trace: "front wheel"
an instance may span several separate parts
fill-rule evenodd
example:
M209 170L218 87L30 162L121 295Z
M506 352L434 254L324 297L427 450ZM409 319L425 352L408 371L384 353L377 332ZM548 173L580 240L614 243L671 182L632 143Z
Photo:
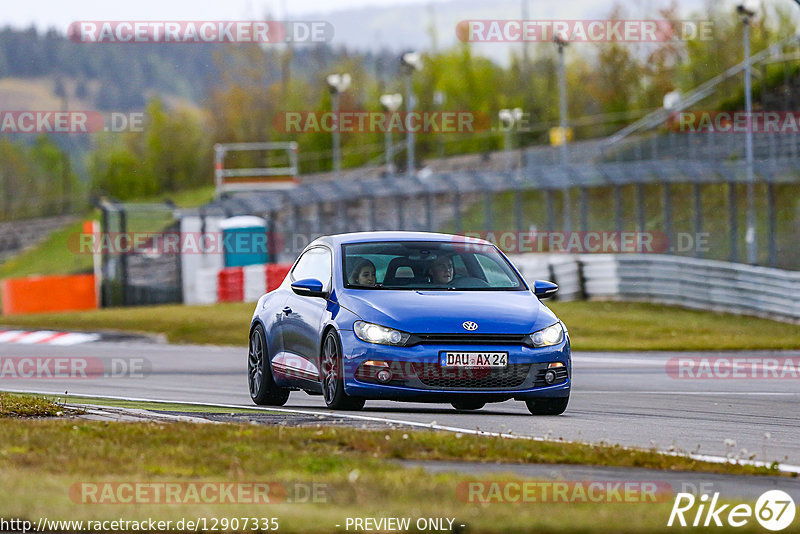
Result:
M274 382L263 327L259 324L254 329L250 337L248 360L248 381L250 396L254 403L258 405L281 406L287 402L290 393L288 389L278 387Z
M336 410L360 410L365 405L365 398L347 396L344 389L342 354L337 334L333 331L329 331L323 341L320 370L320 377L322 385L324 399L328 408Z
M569 401L569 397L564 398L549 398L526 400L526 404L531 414L536 415L561 415L566 409Z

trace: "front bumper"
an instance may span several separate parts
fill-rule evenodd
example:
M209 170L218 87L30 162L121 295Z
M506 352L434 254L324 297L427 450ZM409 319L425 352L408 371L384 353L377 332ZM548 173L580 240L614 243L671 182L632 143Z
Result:
M520 400L539 398L569 397L572 375L569 336L561 344L549 347L531 348L521 344L497 343L428 343L405 347L398 347L366 343L358 339L352 331L340 331L343 353L345 391L349 395L375 399L409 400L438 402L480 396L488 402L505 400L512 398ZM447 351L462 352L508 352L508 368L485 369L453 368L440 366L440 354ZM543 379L549 365L558 362L563 365L555 369L557 379L551 386ZM392 378L384 383L376 377L379 369L389 370ZM386 362L388 367L363 366L369 360Z

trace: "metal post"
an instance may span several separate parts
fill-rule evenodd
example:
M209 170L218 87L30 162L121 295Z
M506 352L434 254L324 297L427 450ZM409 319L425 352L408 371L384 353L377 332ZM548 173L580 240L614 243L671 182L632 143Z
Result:
M339 91L333 88L331 91L333 120L333 129L332 133L333 147L333 169L338 178L341 172L341 158L340 135L338 117L339 119Z
M370 223L370 230L373 231L377 230L377 199L374 195L369 197L370 207L369 211Z
M565 232L571 232L571 198L569 186L562 189L562 214L563 226L562 230Z
M674 237L673 232L672 204L671 188L669 182L664 182L662 187L663 189L663 199L664 221L665 231L669 245L668 252L674 252L674 245L673 241Z
M738 262L738 209L737 186L735 182L728 182L729 200L729 215L730 237L730 262Z
M432 232L434 231L433 210L433 199L432 197L433 195L431 191L427 191L425 195L426 226L428 231Z
M703 255L698 244L699 238L703 228L702 205L702 184L698 182L693 183L694 203L694 230L695 236L693 241L695 245L695 257L701 258Z
M565 71L564 48L567 44L559 39L556 42L558 49L559 58L558 69L558 75L560 127L562 136L560 148L561 165L565 165L568 163L567 140L566 130L567 124L567 112L566 89Z
M621 233L623 230L623 217L622 213L623 209L622 204L622 194L621 187L618 183L613 186L614 211L615 213L615 230Z
M404 204L406 204L406 199L401 196L395 204L397 208L397 214L398 230L405 230L405 216L403 208Z
M743 16L744 32L743 31L744 48L745 76L745 100L747 123L745 135L746 173L747 193L747 227L746 232L747 262L754 265L757 261L757 249L755 221L754 178L754 173L752 129L752 97L750 51L750 16Z
M588 232L588 217L589 213L588 200L588 192L586 187L581 187L579 190L580 216L580 226L582 232Z
M493 200L494 194L490 191L486 191L484 195L484 213L485 211L484 220L485 231L490 232L492 231L494 226L493 215Z
M455 222L455 233L459 235L462 231L462 225L460 203L460 193L457 188L453 193L454 194L453 201L454 212Z
M547 225L546 232L553 232L555 229L555 218L553 202L553 193L551 189L547 189L544 191L545 197L547 220Z
M771 267L777 267L777 239L776 232L777 234L776 215L775 211L776 197L775 186L773 182L769 182L767 185L767 198L768 234L769 238L768 247L768 265Z
M641 183L637 183L635 187L636 187L637 209L637 217L638 221L639 231L643 233L646 231L645 201L644 189L644 185Z
M514 191L513 199L514 211L516 223L516 229L519 233L524 231L523 224L523 208L522 201L523 191L522 189Z
M385 147L386 169L387 176L391 176L394 172L394 157L392 143L392 135L391 128L387 126L385 134Z
M412 128L407 128L406 141L407 163L407 176L413 176L415 172L414 136L414 132ZM414 100L412 80L413 69L407 69L406 78L406 121L414 110Z
M128 302L128 297L127 299L129 278L128 265L128 253L124 251L133 244L129 242L129 237L127 234L127 214L124 208L120 206L118 211L120 224L120 233L123 239L127 243L121 248L120 255L120 274L121 296L121 305L126 306Z

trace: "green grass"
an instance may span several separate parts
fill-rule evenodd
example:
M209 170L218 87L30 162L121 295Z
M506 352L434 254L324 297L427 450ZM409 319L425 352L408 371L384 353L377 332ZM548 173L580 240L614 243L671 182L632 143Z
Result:
M93 259L91 254L76 253L78 243L77 237L82 231L83 220L92 219L99 220L100 214L97 209L80 216L80 221L54 232L39 244L0 264L0 279L36 275L71 274L92 271ZM215 192L214 185L134 201L138 202L160 203L169 197L178 207L189 208L200 206L212 200ZM134 220L128 231L138 231ZM146 227L145 231L159 231L161 227L157 228Z
M160 411L224 414L238 413L273 414L279 412L271 412L266 410L262 410L242 408L230 408L195 404L169 403L145 401L132 401L72 395L66 395L55 399L50 399L55 402L62 403L67 403L71 405L97 405L111 407Z
M0 392L0 418L18 418L41 417L54 417L62 415L65 411L64 407L56 401L42 396L7 393Z
M419 468L405 468L392 460L444 460L522 463L593 463L685 471L737 472L744 474L767 474L771 470L711 464L621 448L481 437L429 431L369 431L346 428L283 428L278 426L136 423L112 423L72 420L4 421L0 421L0 516L25 518L36 522L38 518L85 520L119 519L141 520L150 517L165 520L205 517L278 517L281 532L343 532L346 517L450 517L469 527L469 532L664 532L672 501L672 492L661 494L655 503L606 504L575 502L553 504L531 503L506 503L476 504L465 500L464 484L476 481L524 481L509 468L509 473L452 473L430 474ZM281 495L280 486L293 495L292 488L321 488L316 503L225 504L187 501L176 504L93 504L81 499L81 488L113 487L119 483L198 483L209 482L270 483L270 495Z
M76 236L82 232L83 218L82 220L54 232L38 245L24 251L0 265L0 279L37 275L68 274L83 272L91 272L93 267L93 259L91 254L76 254L70 245L73 241L77 244Z
M574 350L590 351L699 350L763 350L800 349L800 338L797 325L744 316L693 310L672 306L624 302L552 302L549 306L568 325ZM254 309L253 303L226 303L204 306L185 306L177 305L105 309L82 312L1 317L0 323L14 327L47 327L53 329L82 330L120 330L136 332L165 334L171 343L246 345L250 318Z
M167 192L157 196L134 200L133 202L161 203L168 199L181 208L194 208L199 207L212 201L216 193L216 189L214 185L210 185L181 191L173 192Z

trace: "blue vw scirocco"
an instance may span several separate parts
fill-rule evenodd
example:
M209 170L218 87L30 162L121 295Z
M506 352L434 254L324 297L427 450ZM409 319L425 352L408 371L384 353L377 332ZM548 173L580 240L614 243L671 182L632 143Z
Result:
M564 412L569 400L572 376L570 342L566 326L539 300L554 295L557 285L537 280L531 288L503 253L488 241L460 236L418 232L365 232L320 237L307 246L297 259L280 287L260 297L251 322L248 361L249 392L256 405L284 405L292 389L322 395L329 409L360 410L367 399L450 403L458 410L478 410L488 403L513 399L525 402L532 415L557 415Z

